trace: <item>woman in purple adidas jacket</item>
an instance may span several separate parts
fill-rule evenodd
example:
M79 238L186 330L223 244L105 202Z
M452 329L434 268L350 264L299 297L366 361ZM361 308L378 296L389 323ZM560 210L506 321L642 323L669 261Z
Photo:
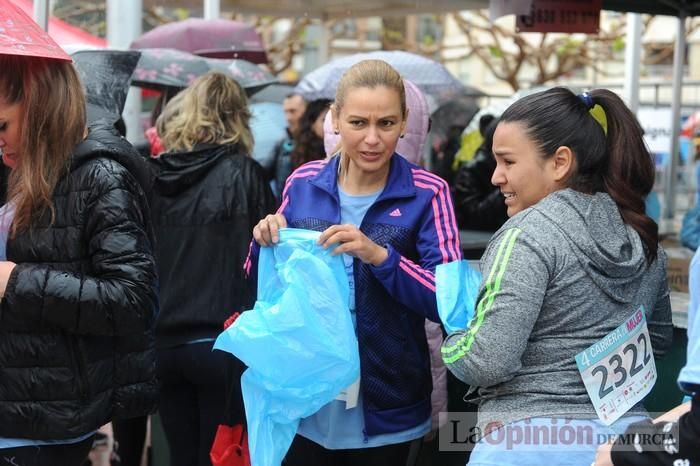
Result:
M399 74L384 61L366 60L348 69L340 81L332 109L334 131L340 135L340 151L328 160L311 162L299 168L288 178L278 213L261 220L253 231L255 242L247 269L254 278L258 246L268 246L278 241L278 230L287 226L322 231L320 242L327 247L337 244L336 253L344 255L351 291L349 306L355 321L360 353L361 369L358 399L334 400L314 415L302 421L286 459L288 466L305 465L355 464L388 466L405 464L411 445L431 429L430 404L431 380L429 356L424 327L424 318L438 322L434 270L438 264L461 259L458 232L447 182L395 154L396 145L405 130L407 113L404 86Z

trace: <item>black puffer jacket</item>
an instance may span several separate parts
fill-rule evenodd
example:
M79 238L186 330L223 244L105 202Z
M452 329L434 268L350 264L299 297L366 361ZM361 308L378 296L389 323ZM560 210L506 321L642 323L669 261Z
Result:
M7 241L7 259L17 264L10 277L0 310L0 436L40 439L66 439L91 432L111 419L143 415L153 410L157 396L153 327L157 310L157 283L153 252L153 237L145 194L148 177L143 161L128 143L106 126L92 126L87 139L76 147L70 171L58 184L54 194L55 220L52 225L48 214L37 220L32 230Z
M161 286L160 290L161 310L156 327L158 347L169 347L204 338L212 338L221 333L223 322L234 312L250 309L255 301L243 274L243 265L248 253L253 228L261 218L274 211L275 200L262 168L256 161L242 153L237 145L201 145L196 147L192 152L166 153L150 161L156 173L152 196L152 212L157 241L156 255Z

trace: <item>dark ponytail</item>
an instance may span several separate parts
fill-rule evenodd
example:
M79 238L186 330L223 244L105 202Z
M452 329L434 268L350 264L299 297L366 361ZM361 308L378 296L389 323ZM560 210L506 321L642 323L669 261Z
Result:
M645 212L645 198L653 188L655 172L652 158L643 140L643 132L635 117L616 94L604 89L595 90L584 96L578 96L566 88L556 87L546 91L526 96L509 107L502 115L500 122L521 122L530 138L539 146L542 157L551 157L561 145L570 148L576 160L575 171L566 182L568 187L586 193L607 192L616 203L624 222L632 227L639 235L646 248L647 261L651 263L656 257L658 245L658 226ZM588 112L597 104L604 109L607 121L607 134L600 123Z
M608 167L604 175L605 190L617 204L624 222L636 229L647 249L647 258L650 263L656 258L658 243L658 224L646 214L645 199L653 188L655 177L655 168L653 160L643 139L643 131L634 115L617 95L605 89L591 91L594 103L599 104L606 113L608 130L607 135Z

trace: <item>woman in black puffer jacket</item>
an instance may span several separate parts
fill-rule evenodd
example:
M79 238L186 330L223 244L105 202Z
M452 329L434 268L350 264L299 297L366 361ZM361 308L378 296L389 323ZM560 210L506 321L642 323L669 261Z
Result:
M153 329L158 306L152 230L146 197L148 178L141 159L131 146L109 126L86 126L83 89L70 61L0 54L0 147L4 164L12 168L8 182L8 215L12 215L5 257L0 263L0 373L0 457L14 457L17 465L79 465L88 453L96 429L112 419L143 415L153 410L157 396Z

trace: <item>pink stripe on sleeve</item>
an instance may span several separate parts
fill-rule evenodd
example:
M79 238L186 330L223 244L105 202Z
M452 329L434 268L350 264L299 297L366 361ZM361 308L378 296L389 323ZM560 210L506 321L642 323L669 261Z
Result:
M323 162L311 162L300 167L291 174L287 179L283 190L282 197L285 197L288 190L293 180L298 179L304 178L316 175L321 169L326 162L322 161Z
M255 240L251 240L249 247L247 256L243 266L245 273L245 274L249 278L252 267L252 259L251 261L253 242Z
M451 254L451 260L457 260L461 258L458 229L456 226L456 221L451 200L445 182L440 178L433 175L426 177L424 170L415 170L414 174L415 178L424 181L439 184L432 191L438 195L442 209L442 215L441 219L447 236L447 245Z
M451 227L450 222L450 210L448 207L448 201L446 200L447 194L444 190L440 190L438 194L440 198L443 210L443 214L445 221L444 225L447 233L448 242L448 246L452 253L452 260L457 260L460 256L458 249L459 245L457 243L456 238L458 238L458 234L455 233Z
M452 199L450 194L449 186L446 181L431 172L424 170L415 170L426 177L431 178L436 182L440 183L445 193L445 199L447 200L449 217L449 223L455 235L455 242L457 249L460 253L457 259L461 258L461 246L458 241L459 239L459 231Z
M403 270L417 281L433 292L437 291L436 290L435 285L430 283L401 261L399 263L400 268Z
M283 199L283 201L280 206L276 212L277 213L283 213L284 209L285 209L289 202L289 198L285 195Z
M445 241L440 223L439 221L440 217L440 209L437 202L437 198L433 196L432 202L435 226L437 232L438 238L439 248L441 252L443 260L443 263L449 262L447 249L446 251L445 246ZM414 180L415 186L426 189L430 189L437 195L437 188L434 186L425 184L420 182L421 181Z
M403 256L400 256L400 261L416 271L418 273L424 276L428 280L432 283L436 282L435 281L434 274L428 270L424 269L414 262L408 259Z

